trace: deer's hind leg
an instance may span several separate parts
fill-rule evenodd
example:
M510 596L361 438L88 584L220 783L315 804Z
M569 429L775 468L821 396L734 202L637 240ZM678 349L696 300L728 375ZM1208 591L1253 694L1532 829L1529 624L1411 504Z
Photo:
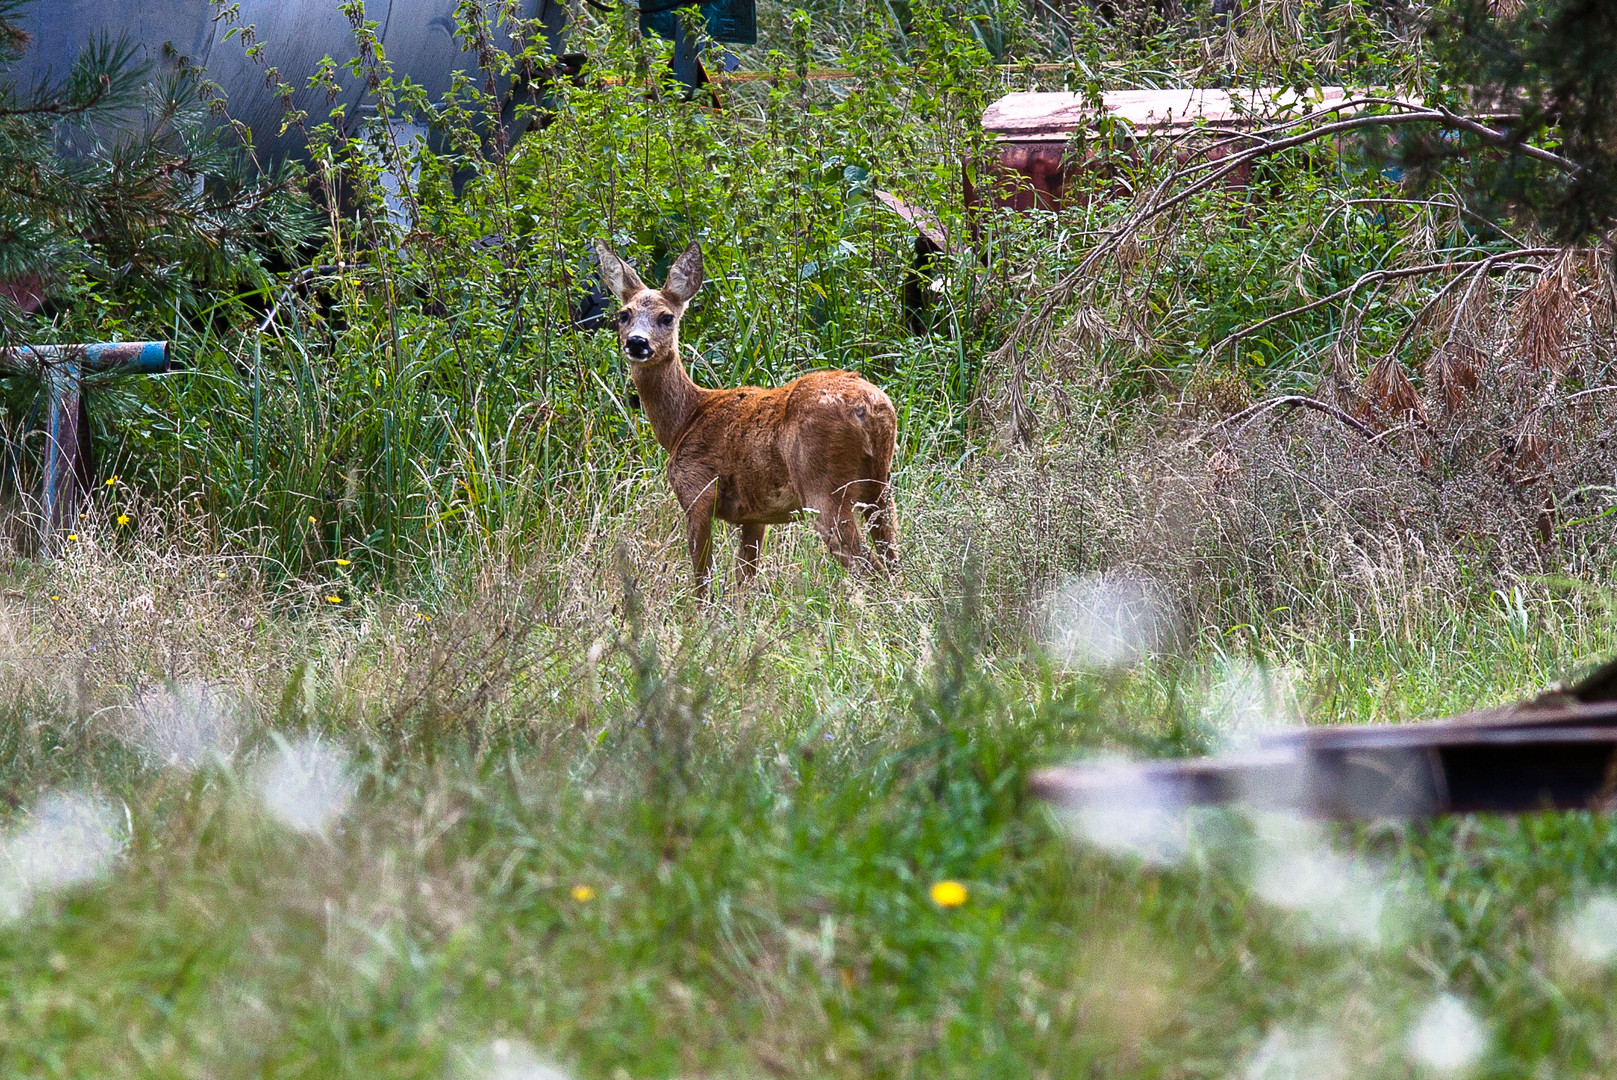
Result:
M846 484L839 488L804 498L804 508L813 513L815 529L832 553L850 573L860 573L871 565L865 552L856 518L854 484Z
M741 535L736 568L736 579L739 584L748 584L754 580L757 573L761 544L767 526L760 524L744 524L740 526Z
M869 482L863 485L865 498L859 504L869 535L872 552L872 560L878 568L889 574L896 570L898 557L897 542L896 513L890 483L884 480Z

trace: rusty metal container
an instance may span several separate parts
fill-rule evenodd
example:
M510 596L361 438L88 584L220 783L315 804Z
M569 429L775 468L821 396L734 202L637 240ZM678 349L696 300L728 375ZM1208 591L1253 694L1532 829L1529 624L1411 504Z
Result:
M1200 152L1208 160L1219 160L1242 145L1231 139L1268 123L1277 115L1322 108L1345 101L1348 93L1341 87L1325 87L1301 100L1291 90L1130 90L1103 93L1099 109L1079 94L1064 92L1017 92L998 99L983 112L982 127L996 139L996 156L983 178L991 204L1019 210L1060 209L1076 196L1070 189L1081 171L1098 168L1098 156L1092 149L1081 148L1080 135L1092 138L1100 132L1102 119L1110 119L1113 137L1134 144L1133 153L1143 154L1149 140L1167 145L1181 164ZM1243 169L1232 174L1228 183L1239 187L1248 180L1248 171Z

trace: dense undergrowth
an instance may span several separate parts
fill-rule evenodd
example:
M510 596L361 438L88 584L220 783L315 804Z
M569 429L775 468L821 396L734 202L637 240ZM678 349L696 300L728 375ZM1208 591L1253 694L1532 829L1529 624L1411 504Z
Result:
M422 109L376 56L378 133L362 143L309 119L317 187L350 191L341 213L276 219L302 268L269 251L150 278L91 256L62 264L64 301L19 324L32 340L173 337L181 371L95 385L90 407L101 464L76 532L49 552L33 544L40 387L7 379L6 553L0 613L0 1073L22 1076L547 1076L881 1076L1594 1076L1610 1074L1617 865L1605 816L1567 813L1318 829L1234 812L1176 821L1063 818L1028 796L1031 770L1080 755L1174 756L1226 747L1255 725L1412 720L1510 700L1611 654L1610 250L1545 242L1524 222L1480 215L1462 162L1424 189L1402 181L1375 140L1327 139L1257 162L1246 186L1213 188L1118 232L1177 163L1103 131L1088 195L1058 213L1010 214L965 202L963 162L984 185L982 106L1009 89L1345 83L1415 92L1443 84L1408 10L1390 5L1257 3L1233 23L1202 8L973 3L817 4L806 15L769 7L742 69L777 77L722 86L723 109L656 82L663 46L590 7L575 14L588 77L552 86L541 125L507 153L476 136L477 88L441 120L462 160L449 164L395 140L393 124ZM778 382L811 367L844 366L880 382L899 407L900 576L850 580L803 527L772 529L758 587L692 600L680 521L611 337L572 325L599 235L656 278L688 239L702 240L710 281L684 325L695 378L708 385ZM1162 611L1153 655L1117 667L1062 664L1061 591L1143 583ZM923 270L935 333L915 336L903 302L915 234L876 199L880 188L927 212L952 245ZM382 172L413 157L398 199L382 200Z

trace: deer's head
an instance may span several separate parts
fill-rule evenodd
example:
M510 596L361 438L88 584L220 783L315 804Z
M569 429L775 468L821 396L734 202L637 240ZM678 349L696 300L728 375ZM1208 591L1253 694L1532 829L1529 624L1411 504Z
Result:
M679 356L678 326L686 307L704 282L700 247L694 241L673 264L663 288L656 291L645 286L634 269L624 261L603 241L597 241L596 250L605 285L619 298L621 308L616 318L617 333L625 356L634 364L645 365L665 363Z

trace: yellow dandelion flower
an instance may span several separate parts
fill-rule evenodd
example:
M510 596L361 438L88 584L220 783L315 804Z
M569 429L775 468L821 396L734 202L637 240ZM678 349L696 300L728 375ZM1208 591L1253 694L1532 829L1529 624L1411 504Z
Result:
M596 890L592 887L586 884L576 884L571 889L570 894L573 900L580 903L588 902L596 896Z
M57 594L51 594L50 599L53 601L59 601L61 597Z
M335 604L339 604L342 602L341 597L334 595L328 595L324 597L328 603Z
M335 560L336 565L343 567L351 565L351 561L349 560L339 558Z
M120 526L127 526L130 521L129 515L125 513L120 513L116 519L116 523Z
M110 487L115 486L118 482L120 478L115 475L105 480L105 486Z
M931 887L930 894L932 901L940 907L951 908L959 906L965 903L968 897L967 889L961 883L950 880L937 882Z
M418 612L417 615L423 622L430 621L430 616L426 613L422 612Z
M77 541L79 538L77 533L68 533L67 539L71 541Z
M308 516L308 522L312 525L317 524L317 518L312 514Z

